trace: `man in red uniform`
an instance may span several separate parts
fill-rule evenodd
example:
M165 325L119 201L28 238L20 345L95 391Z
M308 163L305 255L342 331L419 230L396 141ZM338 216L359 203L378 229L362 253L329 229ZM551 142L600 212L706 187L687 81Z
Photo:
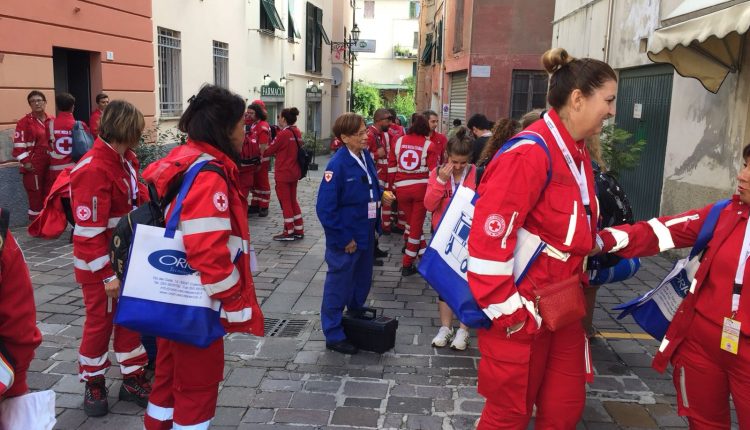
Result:
M97 108L91 113L89 121L89 128L94 138L98 135L98 131L100 119L103 112L109 102L109 98L107 94L103 93L99 93L96 97Z
M31 112L19 120L15 130L12 156L21 164L20 172L23 176L22 182L28 196L29 207L28 212L29 220L33 221L41 210L48 191L45 187L50 159L49 154L49 121L55 118L45 113L46 103L46 97L42 92L34 90L29 93L27 97Z
M23 395L29 390L26 377L28 368L34 356L34 352L41 342L41 334L36 325L36 312L32 285L29 272L22 251L8 229L8 214L4 209L0 209L0 403L3 398Z
M422 254L426 246L423 233L423 226L426 214L426 209L423 202L427 187L430 171L437 167L438 154L428 138L430 131L426 118L418 115L416 120L410 129L410 133L398 139L388 157L389 175L389 183L393 184L397 200L403 209L408 220L409 228L404 238L406 242L402 264L402 276L409 276L416 273L416 266L414 262L418 255Z
M239 161L239 182L241 194L245 196L249 203L251 199L250 193L253 189L255 174L260 165L260 161L261 153L257 138L252 132L252 127L256 120L257 110L250 108L257 105L250 104L247 108L244 119L245 121L245 135ZM252 213L258 213L257 206ZM250 206L247 212L250 213Z
M406 231L408 223L405 216L403 209L398 207L398 202L394 201L391 205L391 211L392 225L391 230L396 233L402 234ZM394 143L402 136L406 135L406 129L401 124L399 120L395 109L389 108L391 123L387 133L390 135L390 142Z
M252 199L247 213L258 213L259 217L266 217L268 213L271 191L269 179L270 157L262 155L260 167L256 168L253 180ZM251 126L251 134L254 130L261 154L264 154L270 142L270 127L267 122L267 113L265 105L262 100L255 100L250 104L260 107L263 113L263 118L257 115Z
M442 165L445 159L445 152L447 148L447 139L445 135L437 131L439 124L439 117L437 113L431 110L427 110L422 113L428 121L431 130L430 139L435 146L435 148L439 155L438 164Z
M379 183L381 189L391 191L392 187L388 183L388 155L391 149L389 129L391 123L389 111L383 107L375 111L373 115L374 123L367 128L368 143L368 147L376 166ZM381 208L382 230L384 234L390 234L392 213L391 206L383 204Z
M73 128L76 121L73 116L73 112L75 104L75 97L65 91L56 95L55 100L58 111L58 115L55 119L51 121L52 136L50 136L50 163L48 172L46 190L50 189L62 170L75 166L75 164L72 158L73 137ZM84 122L82 123L85 129L89 131Z

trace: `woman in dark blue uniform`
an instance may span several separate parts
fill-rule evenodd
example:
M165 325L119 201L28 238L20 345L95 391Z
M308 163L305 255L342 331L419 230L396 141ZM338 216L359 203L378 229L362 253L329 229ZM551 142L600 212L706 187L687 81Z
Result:
M316 211L326 235L326 250L325 257L328 267L321 308L321 321L328 349L347 354L357 353L358 349L347 340L341 323L344 307L351 311L355 311L363 307L370 289L372 278L374 237L376 230L380 234L380 199L388 203L394 199L388 194L384 195L378 184L376 168L367 148L366 127L362 117L353 113L346 113L336 120L333 127L334 135L346 145L334 154L329 162L319 189Z

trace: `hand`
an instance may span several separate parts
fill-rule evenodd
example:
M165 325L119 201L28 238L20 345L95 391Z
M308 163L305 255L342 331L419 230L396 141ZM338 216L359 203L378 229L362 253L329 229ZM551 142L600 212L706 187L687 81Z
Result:
M521 330L525 324L525 320L512 326L509 326L506 330L508 338L509 336Z
M385 152L384 148L380 147L377 150L377 154L378 158L383 158L386 156L386 152Z
M351 254L355 252L357 248L356 242L353 238L351 241L344 249L345 252Z
M597 255L601 253L602 251L598 244L595 243L593 248L588 254L589 257Z
M395 201L395 195L390 191L384 191L382 195L381 202L385 205L389 205L393 202Z
M113 298L118 298L119 294L120 286L120 281L117 277L115 279L109 282L104 284L105 292L108 297Z
M23 163L24 170L25 169L29 171L34 172L34 169L32 163L26 162L27 163Z
M438 172L438 176L443 183L448 182L448 181L453 170L453 163L449 161L439 168Z

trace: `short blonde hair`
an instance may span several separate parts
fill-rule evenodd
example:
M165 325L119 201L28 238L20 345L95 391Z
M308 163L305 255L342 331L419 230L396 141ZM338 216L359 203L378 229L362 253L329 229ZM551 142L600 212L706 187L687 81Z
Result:
M341 139L343 135L352 136L356 135L364 121L363 117L355 113L347 112L338 117L335 121L332 130L334 134L337 138Z
M102 115L99 126L99 136L108 143L114 142L131 146L135 146L139 141L145 126L145 121L142 113L132 104L124 100L114 100L108 104Z

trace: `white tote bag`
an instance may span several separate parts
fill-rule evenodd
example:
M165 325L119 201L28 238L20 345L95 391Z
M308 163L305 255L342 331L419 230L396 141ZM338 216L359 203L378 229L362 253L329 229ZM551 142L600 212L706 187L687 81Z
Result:
M21 396L9 398L0 402L0 430L51 430L56 423L55 412L55 393L50 390L29 393Z

